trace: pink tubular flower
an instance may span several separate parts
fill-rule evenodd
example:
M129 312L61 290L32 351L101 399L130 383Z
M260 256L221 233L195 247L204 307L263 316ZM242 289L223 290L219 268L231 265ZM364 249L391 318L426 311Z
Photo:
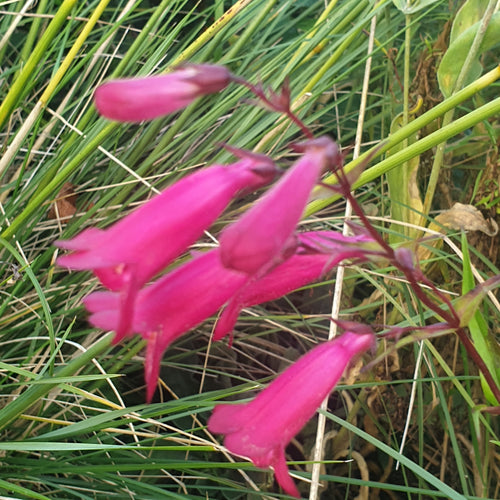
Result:
M374 336L370 333L359 334L348 332L331 341L319 345L310 351L287 369L252 401L248 403L232 405L226 404L216 406L208 423L208 429L212 432L226 435L224 442L225 447L234 454L247 457L258 467L273 467L277 481L286 493L296 497L300 496L297 488L290 476L285 457L285 448L290 441L314 414L321 403L339 381L345 369L353 357L368 350L374 342Z
M249 280L229 301L219 318L213 334L214 340L220 340L226 335L232 332L238 317L243 308L274 300L310 283L319 279L344 259L361 260L365 261L379 254L379 245L368 235L345 236L335 231L313 231L297 234L299 244L294 255L289 258L262 277L255 280Z
M299 161L251 208L238 220L223 231L220 238L221 254L222 261L225 266L251 275L266 272L293 251L296 242L293 236L296 226L302 215L311 191L323 171L333 163L341 161L341 156L335 143L326 136L303 143L301 147L305 152Z
M159 372L160 361L164 352L173 341L215 313L248 279L247 275L224 268L220 263L220 258L218 248L198 256L158 280L138 293L131 320L130 330L141 335L148 342L145 367L145 378L147 385L147 401L151 400L155 390ZM89 320L94 326L107 330L117 330L122 321L120 317L123 312L120 306L120 295L112 292L95 292L84 298L84 305L92 313ZM119 341L123 335L116 334L114 342Z
M87 229L72 239L54 242L56 246L75 251L71 254L60 257L57 261L58 265L78 270L93 270L104 286L114 291L122 290L122 309L131 311L135 295L144 284L169 264L201 236L204 230L209 227L226 207L233 197L244 191L252 191L271 181L278 172L273 162L266 156L240 151L241 160L229 166L217 165L203 169L182 179L114 225L105 230ZM124 322L121 330L126 328L126 313L121 317Z
M145 120L150 120L174 112L187 106L196 98L203 95L217 92L225 88L231 80L231 75L227 68L217 65L201 64L199 65L185 65L168 74L140 78L120 79L107 82L97 88L94 97L96 106L99 113L108 119L123 122L139 122Z

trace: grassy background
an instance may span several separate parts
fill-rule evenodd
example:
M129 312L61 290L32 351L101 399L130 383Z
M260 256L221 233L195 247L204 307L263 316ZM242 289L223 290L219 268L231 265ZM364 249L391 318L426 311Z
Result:
M214 401L246 398L319 340L327 339L335 275L275 303L250 309L239 319L235 347L207 343L213 322L209 321L176 343L164 357L161 390L155 404L144 405L143 344L136 337L111 349L109 335L89 327L80 299L99 286L88 273L70 273L53 265L57 252L52 241L69 237L90 226L106 227L174 181L201 166L232 159L216 142L270 153L284 168L294 160L286 145L302 136L278 115L246 104L247 90L235 86L193 104L181 113L140 125L113 124L98 117L92 105L93 89L106 78L163 72L184 61L222 63L251 81L278 87L288 76L299 115L316 133L333 135L343 147L355 146L364 151L388 137L398 115L404 110L399 135L392 135L362 177L357 194L382 231L399 241L415 238L455 201L473 204L498 221L499 206L498 149L498 44L475 53L486 80L464 81L465 93L443 100L435 74L449 41L449 28L458 5L431 1L422 10L406 15L390 1L241 0L237 2L63 1L3 2L0 6L0 203L2 235L0 426L0 492L12 498L200 498L221 499L281 497L270 473L226 454L204 427ZM476 370L452 335L394 350L371 370L349 378L328 400L320 492L326 498L499 498L499 422L479 410L487 401ZM390 269L362 269L350 266L342 282L340 316L372 323L419 325L433 320ZM451 228L442 246L429 242L421 255L426 272L453 297L461 293L464 276L475 270L477 279L499 273L498 239L476 231L463 238L457 228ZM310 485L312 452L316 438L315 422L311 422L287 449L304 496L315 497L318 484ZM345 216L342 201L327 199L317 191L302 228L341 228ZM487 338L493 346L498 340L499 309L489 300L482 309ZM437 188L427 211L405 195L408 185L417 186L423 194ZM368 91L363 89L370 25L377 16ZM233 219L248 200L233 205L211 231L216 235L224 223ZM403 229L415 212L424 210L417 233ZM406 175L415 157L419 168L413 181ZM389 192L385 173L402 180ZM442 161L433 168L439 143L444 143ZM472 267L464 265L461 250L472 253ZM359 117L365 117L361 135L355 135ZM450 121L441 105L455 112Z

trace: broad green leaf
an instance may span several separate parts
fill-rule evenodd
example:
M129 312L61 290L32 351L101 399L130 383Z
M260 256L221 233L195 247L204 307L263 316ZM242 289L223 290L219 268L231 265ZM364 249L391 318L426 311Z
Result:
M441 91L445 97L449 97L454 90L455 84L462 67L471 48L472 44L480 25L480 21L462 33L449 47L443 57L438 69L438 80ZM496 12L491 19L478 52L478 57L483 53L491 48L500 42L500 12ZM482 66L477 58L471 66L470 70L463 83L464 86L472 82L480 76L482 72Z
M487 2L484 0L467 0L459 10L453 22L450 35L450 45L464 32L482 19L487 7Z

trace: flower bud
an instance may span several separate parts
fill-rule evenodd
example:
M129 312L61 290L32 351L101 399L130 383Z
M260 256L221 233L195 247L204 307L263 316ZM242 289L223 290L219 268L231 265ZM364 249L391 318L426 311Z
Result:
M228 69L223 66L201 64L199 65L185 65L168 74L141 78L119 79L107 82L97 88L94 96L95 104L99 113L108 119L123 122L140 122L144 120L151 120L174 112L187 106L199 96L217 92L225 88L231 80L231 75Z

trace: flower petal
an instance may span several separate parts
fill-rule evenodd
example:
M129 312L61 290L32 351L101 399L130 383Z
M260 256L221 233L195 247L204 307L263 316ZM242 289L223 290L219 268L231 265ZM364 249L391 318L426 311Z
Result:
M299 246L295 254L260 278L250 280L230 300L221 314L214 330L213 339L217 341L221 339L232 331L242 309L247 307L274 300L317 280L327 273L340 262L345 259L366 260L379 248L375 241L366 235L356 236L344 236L340 233L333 231L316 231L302 233L298 235Z
M296 498L300 498L300 493L298 489L290 475L283 450L279 450L281 451L275 453L275 458L272 464L271 464L275 474L276 480L283 490L288 494Z
M214 409L210 418L210 431L214 433L231 433L240 430L248 421L248 420L245 414L245 410L246 406L242 405L226 404L219 404Z
M253 206L238 220L223 231L220 238L222 262L226 267L253 275L258 273L267 272L271 267L280 263L289 251L293 253L296 243L293 236L296 226L301 217L313 186L317 183L322 172L329 164L332 158L338 154L337 146L330 138L323 137L304 144L305 153L297 163Z
M86 230L71 240L55 242L59 247L77 250L75 254L58 258L58 264L81 270L88 269L95 269L104 285L113 290L119 290L129 278L126 271L133 272L140 287L170 263L191 245L216 219L229 203L241 190L251 188L255 190L273 179L277 171L273 162L265 156L251 153L239 161L229 166L217 165L199 171L174 184L157 196L106 230ZM135 265L134 269L125 267Z
M158 332L151 332L149 336L146 351L145 370L146 394L146 402L150 403L155 393L159 376L161 361L164 351L158 344L159 336Z
M273 162L265 156L238 150L241 160L228 166L216 165L186 177L111 227L106 230L87 229L71 240L55 242L59 247L75 250L73 254L60 257L57 264L80 270L92 269L103 285L114 291L122 291L122 310L120 314L120 325L115 327L118 340L130 330L131 317L135 299L141 287L189 247L216 219L234 197L241 192L254 190L269 182L275 177L277 170Z
M133 332L138 333L148 341L147 364L146 379L150 396L151 387L156 385L155 373L158 374L160 361L164 352L173 341L211 316L226 303L235 292L242 287L248 278L245 274L226 269L221 265L218 248L198 256L167 274L151 285L140 291L137 295L133 309L127 305L123 308L123 294L111 292L95 292L84 299L85 306L92 314L88 320L95 326L108 330L113 330L117 332L113 343L119 342L124 336Z
M187 65L168 74L139 78L113 80L98 87L95 92L94 99L99 113L106 118L122 122L139 122L145 120L151 120L169 114L185 107L202 95L217 92L226 87L231 79L230 72L224 66L210 65Z
M224 443L228 450L239 455L249 457L255 465L262 467L273 466L278 481L287 492L293 495L298 495L296 488L292 486L284 456L284 448L314 414L321 403L338 382L346 367L354 356L364 352L372 346L374 339L373 333L356 334L348 331L335 339L317 346L299 359L286 370L254 399L248 403L234 405L233 411L228 405L216 406L212 416L208 422L208 429L212 432L222 433L226 435Z

